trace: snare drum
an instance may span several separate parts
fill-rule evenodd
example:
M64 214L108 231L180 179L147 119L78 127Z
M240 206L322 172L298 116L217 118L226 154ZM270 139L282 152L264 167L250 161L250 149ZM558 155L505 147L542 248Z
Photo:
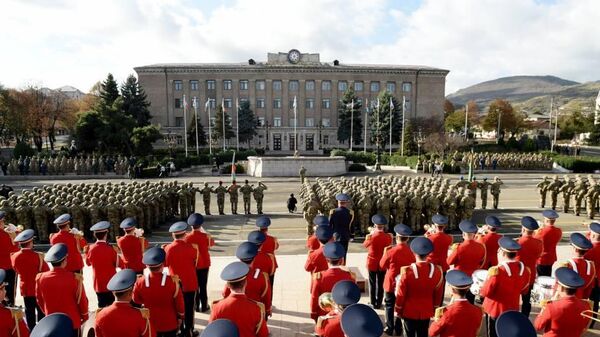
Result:
M556 282L555 278L546 276L538 276L535 281L531 293L531 302L540 304L542 301L546 301L551 300L554 294L554 287Z
M471 292L475 295L479 295L480 294L480 290L486 280L488 276L488 270L483 269L479 269L474 271L472 275L473 283L470 288Z

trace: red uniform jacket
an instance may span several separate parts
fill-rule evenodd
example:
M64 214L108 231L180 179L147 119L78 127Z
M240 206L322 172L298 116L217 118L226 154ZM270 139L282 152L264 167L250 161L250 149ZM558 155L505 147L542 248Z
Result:
M596 273L595 266L593 262L581 257L576 257L568 260L563 266L569 268L577 272L584 281L585 282L583 286L577 289L575 296L580 299L588 299L595 285L596 279Z
M399 317L417 320L423 320L428 319L434 315L434 310L438 303L441 303L444 283L443 274L441 267L429 262L417 262L401 268L399 283L396 292L395 312Z
M218 301L213 302L209 322L219 319L228 319L235 323L238 328L240 337L267 337L269 334L265 319L265 311L262 303L256 302L247 298L245 294L234 293L227 297Z
M486 234L477 238L477 241L482 244L486 247L486 260L483 265L483 269L489 269L490 267L498 265L498 258L499 240L503 236L495 232L489 231Z
M105 308L98 310L95 319L95 333L97 337L111 337L115 336L124 337L153 337L157 335L150 324L148 311L145 309L139 309L134 307L128 302L117 302Z
M44 254L36 252L28 248L23 248L18 252L11 254L11 261L12 267L18 275L19 279L20 292L23 297L29 297L36 296L35 287L35 280L38 273L42 272L49 271L48 265L44 260Z
M474 271L482 268L486 260L486 250L485 245L474 240L467 240L453 247L452 254L448 257L447 262L450 265L454 265L455 269L462 271L468 275L471 276Z
M386 270L383 286L385 292L395 292L396 284L396 277L400 274L401 268L415 262L414 255L410 249L409 245L404 243L400 243L395 246L388 246L384 251L383 257L380 261L380 266L381 270Z
M523 236L518 239L518 243L522 246L518 253L516 260L522 262L529 268L530 272L530 278L529 287L532 287L535 280L537 276L537 267L536 269L537 262L542 253L543 247L543 243L541 240L537 239L532 236Z
M584 256L586 259L594 262L595 268L596 271L600 270L600 242L594 242L593 244L593 248L587 252ZM597 286L600 286L600 277L597 271L596 278L597 282Z
M82 255L82 250L86 245L87 243L83 237L78 235L77 236L73 234L66 230L61 230L60 232L54 233L50 235L50 243L53 245L58 243L62 243L66 245L68 254L67 257L67 264L65 270L73 272L82 270L84 266Z
M520 295L528 291L530 276L530 272L526 266L521 262L514 261L512 262L505 262L498 266L495 266L489 269L488 277L482 286L480 291L481 295L485 297L483 304L484 311L493 318L497 318L502 313L509 310L519 310Z
M259 269L271 275L275 273L276 268L276 264L274 255L260 251L259 251L251 263L251 267Z
M260 269L256 269L251 267L249 271L248 276L246 279L245 295L250 299L263 304L267 315L271 314L271 309L272 305L271 300L271 295L272 291L269 280L269 276L266 272L262 272ZM231 292L230 288L226 285L222 293L223 298L228 297Z
M309 253L304 267L307 272L314 273L326 270L328 269L328 264L326 259L323 253L323 245L318 248L310 252Z
M118 260L116 249L105 241L98 241L90 246L86 249L86 257L85 261L87 266L92 266L93 273L94 287L95 292L99 293L108 292L107 285L116 272Z
M74 329L79 329L83 321L87 320L88 316L88 300L84 289L82 277L63 268L55 267L54 270L41 273L36 276L36 299L42 311L47 315L58 312L64 313L70 317L73 322Z
M364 242L363 241L363 246L368 249L367 262L366 266L367 266L368 271L376 271L385 270L380 267L380 261L383 255L385 248L391 245L393 241L393 235L382 230L375 230L372 234L368 234Z
M198 250L199 256L196 267L196 269L206 269L210 267L211 263L209 251L210 247L214 246L215 242L211 235L200 230L194 230L187 234L184 240L189 243L196 246Z
M259 250L263 252L268 254L272 254L275 266L275 269L278 268L277 259L276 261L275 251L279 248L279 244L276 238L270 235L265 231L262 232L266 235L266 238L262 245L261 245Z
M443 271L448 271L449 267L447 263L448 251L449 247L451 246L453 241L452 236L442 232L432 234L428 234L426 233L425 237L429 238L433 244L433 252L428 256L427 261L442 267Z
M144 307L149 309L151 326L158 332L166 332L178 329L178 319L183 319L184 315L184 302L182 293L180 289L178 277L170 276L165 272L151 272L147 271L143 276L138 277L133 289L133 302L144 305Z
M138 237L134 235L125 235L125 236L117 238L117 244L121 252L122 268L132 269L139 274L144 270L145 266L142 262L143 254L148 246L148 242L142 237Z
M198 251L190 244L182 240L175 240L164 247L166 254L165 266L169 268L170 275L176 275L180 278L184 292L196 292L198 288L198 282L196 272L196 268L198 256Z
M5 270L12 269L10 254L19 251L19 247L13 241L9 234L2 229L0 229L0 268Z
M587 329L590 319L581 316L581 312L591 309L589 302L579 299L574 296L567 296L555 301L552 301L547 304L536 318L534 324L536 330L544 332L543 337L570 337L581 336Z
M29 337L30 335L29 331L23 319L23 312L19 309L11 309L7 308L0 304L0 336L5 337Z
M355 277L353 273L349 271L346 267L338 266L333 266L325 271L319 272L313 274L313 280L311 288L311 318L316 321L318 317L327 314L319 307L318 300L320 295L327 292L331 292L336 283L343 280L348 280L355 281Z
M482 321L482 309L479 307L471 304L465 299L458 299L446 307L444 313L441 318L433 322L429 328L429 336L450 337L474 337L478 336Z
M315 327L315 334L321 337L346 337L341 327L341 315L337 311L333 311L328 314L324 316L320 316Z
M543 265L551 265L557 260L556 249L557 245L560 240L562 236L562 230L556 226L546 225L537 231L536 230L535 238L540 239L543 243L543 249L542 254L538 260L538 264Z
M320 243L317 237L313 234L307 238L306 246L309 251L313 251L319 248L320 247Z

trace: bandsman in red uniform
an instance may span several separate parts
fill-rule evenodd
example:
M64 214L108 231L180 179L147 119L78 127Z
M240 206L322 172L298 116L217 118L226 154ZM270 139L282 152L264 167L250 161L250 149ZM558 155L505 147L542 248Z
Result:
M318 226L315 231L314 235L318 238L319 242L319 248L309 252L305 264L304 269L312 274L322 271L326 270L328 267L327 261L323 253L323 249L324 245L331 241L333 234L333 230L328 226Z
M198 281L196 275L196 268L198 256L198 250L184 240L188 226L187 222L179 221L169 227L169 232L172 234L173 242L165 246L166 257L165 266L169 268L170 275L176 275L180 278L182 286L185 310L185 317L182 332L182 336L189 337L194 333L194 314L195 296L198 289Z
M33 250L34 229L26 229L15 237L14 242L20 245L21 251L11 254L11 263L15 271L19 278L20 293L24 300L25 308L25 314L28 327L30 331L35 327L36 323L42 319L44 315L36 300L35 281L37 274L44 272L49 270L48 264L44 261L44 254Z
M196 267L196 274L198 281L198 292L196 296L195 308L196 312L207 312L209 308L207 293L207 285L209 270L211 263L209 250L215 243L210 234L203 229L203 216L198 213L193 213L188 218L187 223L194 229L185 236L185 241L197 247L199 255Z
M556 270L555 274L559 287L559 299L548 302L536 318L534 323L535 329L544 333L543 337L577 337L582 336L587 329L590 319L582 316L582 312L591 308L588 301L579 299L575 295L578 288L584 286L584 280L574 271L568 268L562 267Z
M13 242L13 237L5 229L5 224L4 220L5 216L5 211L0 211L0 268L5 271L6 294L6 298L9 305L13 305L15 302L15 293L16 289L15 285L16 281L16 275L12 265L10 255L15 252L19 251L18 245Z
M42 319L31 332L31 337L70 337L73 331L73 325L72 321L69 316L62 313L57 313L46 316Z
M117 244L121 253L120 261L122 265L121 268L131 269L135 271L136 273L141 275L144 269L144 265L142 261L142 257L148 246L148 241L142 236L138 236L137 221L133 218L126 218L120 223L120 228L124 230L125 235L117 238Z
M431 254L429 254L427 261L432 263L441 267L444 275L448 271L449 267L447 261L449 249L453 242L453 237L445 233L445 229L448 223L448 218L440 214L435 214L432 218L433 226L427 229L425 236L427 238L433 243L433 250ZM442 305L445 291L445 284L442 284L442 294L439 305Z
M368 306L360 303L356 303L347 307L342 314L341 321L342 329L346 337L380 337L383 332L383 325L378 315L375 310Z
M143 275L138 278L133 289L133 302L140 305L149 310L150 318L150 322L158 337L175 337L184 318L185 314L183 296L180 287L179 278L176 276L169 276L168 271L163 268L166 254L162 248L154 247L149 249L144 253L143 262L147 267Z
M363 246L368 249L366 265L369 275L370 304L376 309L380 309L383 302L383 296L384 292L383 285L385 274L385 269L380 268L380 262L384 252L385 248L391 245L393 241L393 235L385 231L388 222L386 217L380 214L372 215L371 221L374 223L374 227L366 237Z
M498 256L499 244L498 242L502 235L496 232L502 227L501 221L495 216L487 216L485 219L486 224L479 232L476 238L477 241L485 246L487 254L482 269L489 269L490 267L498 265Z
M485 245L476 241L475 236L478 230L477 226L469 220L463 220L459 223L459 227L462 232L463 242L452 245L452 252L447 261L448 265L453 265L455 270L459 270L471 277L474 271L482 268L486 260L486 249ZM474 294L467 288L466 297L470 304L474 304L475 298Z
M124 269L115 274L110 280L107 287L113 293L116 300L112 305L97 310L95 320L95 335L98 337L112 337L116 336L123 337L155 337L156 335L150 323L149 316L149 310L145 308L136 308L131 305L133 289L136 279L136 272L130 269Z
M313 234L307 237L306 248L308 249L309 253L319 248L320 247L320 243L318 238L315 233L318 227L323 226L329 226L329 222L328 218L322 215L317 215L313 220Z
M490 268L488 272L488 277L480 289L481 296L485 297L483 304L483 308L486 314L486 319L488 330L488 337L497 337L495 327L497 318L503 313L510 310L518 311L520 298L521 294L527 292L530 280L530 272L523 262L516 261L516 257L521 247L516 241L507 237L502 237L499 241L499 245L502 251L502 255L506 260L498 265Z
M408 242L412 233L411 228L403 224L397 224L394 228L396 235L396 246L388 246L384 251L380 264L381 269L386 270L383 286L385 294L385 322L386 326L385 331L387 335L402 335L402 320L394 315L396 282L396 279L400 273L402 267L407 266L415 262L414 255L410 249Z
M543 243L543 251L538 261L537 270L537 274L541 276L551 276L552 270L552 266L557 259L556 250L557 245L562 237L562 230L554 225L559 216L557 212L553 210L543 210L544 224L537 232L536 230L535 238L540 239Z
M115 274L118 263L118 256L115 248L107 242L108 232L112 225L107 221L101 221L90 228L93 234L96 239L95 243L88 246L84 249L86 253L85 259L86 265L91 266L93 271L93 277L94 289L96 293L98 301L98 307L101 308L111 305L114 301L113 293L107 289L107 284Z
M266 237L265 233L258 231L253 231L248 234L247 240L257 246L258 252L252 263L252 267L257 268L267 273L270 277L274 275L276 268L274 255L260 250L260 248L265 241Z
M208 324L200 336L201 337L239 337L239 331L235 323L230 320L226 319L217 319Z
M522 301L521 312L528 317L531 311L531 291L537 275L536 265L538 260L542 253L543 247L543 243L541 240L534 238L534 232L540 227L534 217L526 216L521 219L521 224L522 228L521 232L521 236L517 241L521 246L516 260L524 263L524 265L530 269L530 278L527 292L521 295Z
M596 279L591 293L590 298L593 304L593 311L597 313L599 309L600 293L600 276L598 271L600 270L600 224L596 222L592 222L589 226L590 230L590 234L589 238L593 245L592 249L587 252L584 257L589 260L594 262L596 271ZM590 327L593 328L596 321L592 320Z
M265 240L259 248L260 251L272 255L274 265L274 269L273 273L269 275L271 289L274 289L274 280L275 272L278 267L277 260L275 255L275 251L279 248L279 244L276 237L272 236L268 234L268 229L271 224L271 219L266 216L260 216L256 221L256 226L261 232L265 234Z
M69 271L65 268L67 264L68 256L68 247L63 243L53 244L44 257L45 261L52 265L52 270L38 274L36 277L36 296L38 304L44 313L48 315L55 313L65 313L70 317L73 323L73 337L77 336L82 323L88 319L88 300L85 291L82 278L80 274Z
M233 321L238 328L240 337L266 337L270 335L266 324L264 307L262 303L254 301L248 298L245 293L246 279L250 269L248 265L242 262L233 262L225 267L221 273L221 278L226 282L231 292L229 296L221 300L213 302L209 323L219 319L227 319Z
M579 275L584 281L584 285L578 288L575 296L580 299L588 299L590 296L596 281L596 273L594 262L584 258L585 255L593 246L590 240L588 240L582 233L572 233L570 237L570 243L573 248L575 256L562 265L562 267L566 267L572 269L579 274Z
M0 268L0 336L13 337L29 337L29 331L23 319L23 312L19 309L5 307L3 303L6 301L7 290L5 280L7 272Z
M429 239L422 237L417 237L411 242L410 247L415 257L416 262L401 268L400 276L396 292L395 313L403 319L404 331L407 337L427 336L427 332L431 318L434 314L434 310L442 300L441 299L443 292L442 288L444 285L442 268L440 266L428 261L428 255L431 254L434 248L433 243Z
M327 314L319 306L318 299L321 294L331 291L336 283L343 280L349 280L355 282L355 275L344 266L343 267L345 252L344 248L339 242L330 242L325 245L323 249L324 256L326 257L329 267L326 271L318 272L313 274L313 280L311 290L311 318L316 322L318 317Z
M446 281L451 287L452 291L452 295L449 306L441 307L436 310L433 322L429 328L429 336L452 337L456 336L467 337L477 337L481 328L483 313L481 308L468 302L466 296L473 282L472 277L459 270L449 270L446 276Z
M51 245L55 245L59 243L65 244L68 250L66 265L65 269L68 271L81 274L84 264L82 256L82 250L87 245L86 241L83 237L76 229L72 230L70 226L71 224L71 216L68 214L63 214L54 220L54 224L58 227L59 231L50 235L50 241Z
M333 308L327 315L321 316L318 319L315 328L315 335L322 337L344 337L344 333L341 326L341 316L346 307L359 302L361 296L361 292L358 286L354 281L340 281L334 285L332 290Z

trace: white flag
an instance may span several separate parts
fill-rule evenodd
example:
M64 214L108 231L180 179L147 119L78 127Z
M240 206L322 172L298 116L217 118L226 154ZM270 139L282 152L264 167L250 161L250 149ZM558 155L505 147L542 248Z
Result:
M193 97L192 103L192 107L195 108L197 108L197 97Z
M294 96L294 99L292 107L295 109L297 107L297 103L296 96Z
M188 105L187 104L186 96L184 94L183 96L183 104L184 110L186 110Z
M224 98L222 100L222 107L223 113L225 113L225 109Z
M394 108L394 106L392 98L390 96L390 112L393 112Z
M380 105L380 102L378 97L376 104L376 107L379 112Z
M210 98L208 98L205 104L205 109L208 109L210 105Z

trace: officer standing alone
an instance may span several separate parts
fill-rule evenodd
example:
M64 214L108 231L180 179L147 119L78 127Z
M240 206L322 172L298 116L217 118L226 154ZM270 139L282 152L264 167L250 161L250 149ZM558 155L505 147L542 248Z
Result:
M351 200L349 195L342 193L335 196L338 203L338 207L330 212L330 216L329 221L335 235L337 232L338 241L342 246L344 250L344 260L345 260L348 248L351 230L351 225L354 219L354 214L353 210L347 208Z

